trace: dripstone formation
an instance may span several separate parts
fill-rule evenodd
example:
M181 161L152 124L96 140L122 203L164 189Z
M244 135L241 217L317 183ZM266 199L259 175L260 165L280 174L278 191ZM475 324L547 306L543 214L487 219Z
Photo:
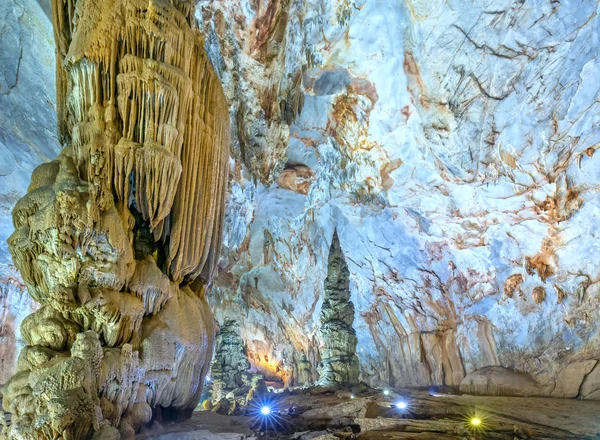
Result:
M215 358L211 366L212 382L212 398L217 401L223 398L228 392L249 384L251 376L248 372L251 366L249 362L243 341L240 334L239 324L233 320L227 320L219 330L217 337Z
M135 431L150 421L154 412L186 412L194 408L200 399L202 379L208 368L214 340L214 323L205 296L220 251L229 142L229 115L223 92L205 53L203 39L194 26L193 1L142 0L70 1L54 0L53 20L57 50L57 105L60 139L64 147L57 160L39 166L34 172L27 193L12 210L15 231L8 241L14 263L19 270L30 294L42 307L23 321L21 332L27 345L19 355L17 372L3 388L3 408L12 413L12 424L3 431L8 438L39 439L131 438Z
M321 354L322 362L319 368L320 379L319 377L318 385L353 384L358 383L359 363L356 354L357 336L352 326L354 319L354 304L350 301L349 280L349 271L339 241L338 234L334 232L328 259L328 271L325 283L324 299L320 317L321 325L320 331L324 346Z

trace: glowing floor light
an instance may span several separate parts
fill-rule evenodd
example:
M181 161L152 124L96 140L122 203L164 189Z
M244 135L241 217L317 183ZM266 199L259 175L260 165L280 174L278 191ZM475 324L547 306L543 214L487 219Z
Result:
M268 406L262 406L260 410L260 412L263 416L267 416L271 414L271 408Z
M397 409L398 409L402 410L407 409L407 403L403 401L397 401L395 405Z
M206 376L205 380L206 382L210 382L211 380L211 376Z
M477 427L481 426L482 422L482 421L480 418L476 417L472 417L469 422L472 427Z
M383 391L383 395L385 396L389 396L390 392L388 389L384 389Z
M472 412L469 414L467 414L465 419L466 423L466 427L470 430L476 432L482 432L486 431L489 427L487 418L483 414L476 412Z
M350 397L351 399L355 399L355 395L353 393Z

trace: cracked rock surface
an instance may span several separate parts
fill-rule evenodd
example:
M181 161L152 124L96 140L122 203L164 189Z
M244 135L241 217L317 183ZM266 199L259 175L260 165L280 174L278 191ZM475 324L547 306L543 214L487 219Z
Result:
M274 17L283 10L280 3L233 2L242 6L235 14L229 2L203 6L203 26L216 36L211 41L213 58L223 66L220 76L226 90L237 83L231 77L242 76L249 86L227 95L235 106L271 89L270 75L262 75L263 66L288 73L289 66L302 66L303 105L290 125L284 170L271 186L234 150L221 271L211 303L219 321L234 317L239 321L252 366L287 383L305 383L308 364L316 381L325 341L320 330L330 245L335 228L347 262L361 380L373 385L474 387L496 367L489 390L507 393L522 382L544 395L598 396L584 386L593 371L588 369L600 358L599 319L600 266L596 257L600 242L596 229L600 221L598 159L600 111L597 75L600 50L596 30L600 25L598 2L503 1L495 2L452 0L447 2L367 0L340 1L298 0L284 3L294 15L285 28L263 27L266 10ZM287 61L276 66L246 50L252 31L268 28L264 41L286 35L280 44ZM259 111L246 113L246 120L269 127L281 126L282 116ZM300 190L300 164L313 173Z
M597 1L503 0L494 2L450 0L442 4L424 0L297 0L265 2L226 0L199 2L194 15L206 39L205 46L230 106L232 148L220 272L209 301L219 323L237 320L251 366L267 378L289 384L316 382L325 342L320 329L329 251L335 229L346 259L360 379L373 386L451 386L472 394L532 395L600 398L600 343L597 325L600 296L599 175L600 112L599 97L599 5ZM18 24L9 34L16 44L1 47L11 51L0 95L16 83ZM2 193L13 184L18 195L8 201L0 222L9 226L8 211L26 190L27 180L3 179ZM24 45L18 84L7 97L19 92L30 52L44 46ZM44 126L51 135L54 122L40 117L30 136ZM4 2L10 17L18 17L18 6ZM152 296L147 304L160 304L164 299ZM39 153L24 176L43 158ZM51 44L46 44L45 56L52 56ZM7 151L19 151L15 140ZM10 165L14 177L22 168ZM31 111L41 111L41 98ZM41 149L52 143L34 142Z

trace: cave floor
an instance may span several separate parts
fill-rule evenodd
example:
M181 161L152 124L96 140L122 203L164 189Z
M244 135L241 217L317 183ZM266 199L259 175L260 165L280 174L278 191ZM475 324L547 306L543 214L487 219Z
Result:
M137 440L207 440L220 439L231 440L255 437L303 440L315 439L324 440L347 439L501 439L600 439L600 401L586 401L570 399L504 397L461 396L446 394L431 394L426 391L394 391L388 397L374 391L360 393L353 397L348 392L325 392L313 389L272 394L267 403L273 411L268 417L260 415L260 407L256 407L246 415L227 416L207 411L196 411L190 420L157 426L137 436ZM476 429L469 422L475 416L482 422ZM408 408L401 410L393 405L400 401L406 402Z

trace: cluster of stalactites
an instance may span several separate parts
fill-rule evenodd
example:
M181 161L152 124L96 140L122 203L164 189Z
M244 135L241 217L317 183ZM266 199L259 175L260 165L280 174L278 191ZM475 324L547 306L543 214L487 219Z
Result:
M13 209L14 231L7 243L30 294L43 306L23 321L22 336L27 345L20 354L17 371L2 390L3 407L12 413L11 425L2 431L10 439L37 438L71 439L131 437L150 421L154 406L189 412L199 401L214 342L214 321L204 294L219 252L227 174L229 116L223 92L206 56L201 35L191 27L192 2L171 0L53 0L57 59L57 90L59 133L65 146L56 161L36 167L27 193Z
M58 49L57 97L61 138L72 146L80 177L91 184L91 196L101 210L110 208L115 200L135 209L147 222L156 242L161 241L167 252L165 270L176 283L201 277L204 282L209 282L219 253L223 221L229 138L229 115L222 89L205 53L203 38L194 28L193 1L141 0L75 1L53 0L55 33Z

